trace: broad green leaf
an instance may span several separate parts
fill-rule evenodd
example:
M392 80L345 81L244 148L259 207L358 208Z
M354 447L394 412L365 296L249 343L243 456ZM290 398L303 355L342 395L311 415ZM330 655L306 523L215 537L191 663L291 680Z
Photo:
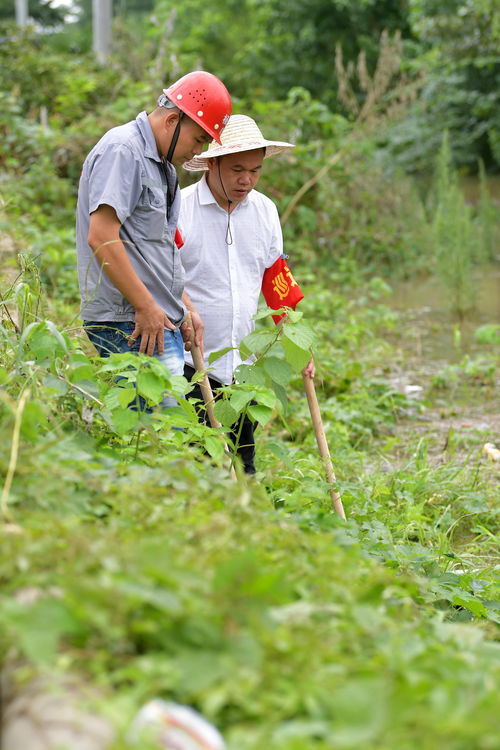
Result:
M236 390L231 396L229 402L236 412L241 412L244 407L254 398L255 394L255 390L248 391L242 390Z
M265 389L258 389L255 393L254 399L257 403L261 405L266 406L272 409L276 403L276 395L273 390L269 389L270 388Z
M285 324L283 327L283 338L292 341L296 346L308 351L308 353L314 341L314 332L307 323L304 322L292 324Z
M38 401L28 401L25 406L22 416L22 426L21 431L24 438L34 441L40 436L41 426L47 424L47 416L40 402ZM41 431L45 431L43 427Z
M275 357L266 357L263 362L263 367L272 380L282 386L286 386L288 384L292 374L291 368L289 364L286 360Z
M139 421L139 412L126 408L112 410L111 416L113 425L119 434L126 434L132 431Z
M114 353L107 357L103 365L99 368L99 372L110 372L121 371L130 369L137 370L138 362L137 354L126 352L124 353Z
M229 352L233 350L233 347L227 347L220 350L211 353L208 358L208 363L211 364L218 359L222 357Z
M188 380L182 376L170 376L170 386L169 390L171 394L177 396L181 400L186 394L190 392L191 386Z
M306 366L310 359L310 352L297 345L288 337L283 337L282 341L283 349L284 349L287 361L295 372L300 371Z
M215 415L218 420L222 425L227 426L231 426L236 420L239 414L235 411L227 399L221 399L215 403L214 410Z
M303 316L303 312L297 310L289 309L288 310L288 320L293 323L296 323L301 320Z
M70 382L74 383L78 383L83 380L87 380L92 379L94 375L94 371L89 363L84 364L83 363L74 366L69 376Z
M137 394L136 388L132 387L125 387L121 388L117 388L116 390L118 393L118 405L123 408L127 407L131 404L135 402Z
M272 386L275 393L285 412L289 407L289 403L286 389L282 386L274 382Z
M262 351L274 341L276 337L276 331L254 331L244 338L240 343L240 352L242 359L246 359L251 355Z
M137 389L140 395L147 399L150 404L155 405L159 403L162 400L166 385L164 379L151 369L147 369L139 372L136 379Z
M203 439L203 446L212 458L218 460L222 459L224 452L224 444L222 440L217 438L215 435L206 434Z
M62 379L50 373L44 377L42 382L44 386L54 392L54 394L60 396L65 395L68 391L68 384Z
M261 386L266 385L267 376L260 362L253 365L245 365L243 364L238 367L235 372L235 379L238 383Z
M250 418L258 422L264 426L268 423L271 418L273 414L273 409L266 406L260 405L253 405L248 407L248 413Z
M259 320L271 317L273 315L280 314L287 311L287 308L281 308L277 310L273 310L270 308L266 308L258 311L254 316L254 320Z
M52 663L61 637L77 631L77 623L65 604L58 599L43 597L30 606L12 606L8 612L3 611L3 618L7 613L6 625L15 628L16 642L21 650L35 663Z

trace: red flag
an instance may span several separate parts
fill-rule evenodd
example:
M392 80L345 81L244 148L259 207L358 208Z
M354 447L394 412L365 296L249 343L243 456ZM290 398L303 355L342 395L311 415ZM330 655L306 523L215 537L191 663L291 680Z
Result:
M298 303L304 296L287 265L284 255L281 255L270 268L267 268L264 274L262 284L262 293L269 308L276 310L282 307L290 307L294 309ZM276 324L286 315L283 313L279 315L272 315L273 319Z
M184 242L181 234L178 228L176 228L174 239L175 244L179 250L181 249L184 244Z

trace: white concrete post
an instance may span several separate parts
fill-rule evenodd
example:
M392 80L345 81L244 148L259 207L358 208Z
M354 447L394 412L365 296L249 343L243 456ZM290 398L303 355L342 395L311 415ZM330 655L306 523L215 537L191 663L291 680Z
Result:
M96 55L97 61L101 64L105 64L111 48L111 32L112 10L112 0L93 0L93 49Z
M28 0L15 0L16 20L17 25L21 27L26 27L28 20Z

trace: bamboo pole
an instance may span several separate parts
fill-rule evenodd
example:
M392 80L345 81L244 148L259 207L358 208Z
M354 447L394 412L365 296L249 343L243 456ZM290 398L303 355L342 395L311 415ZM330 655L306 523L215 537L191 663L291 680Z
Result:
M342 502L341 497L337 489L337 484L329 449L324 430L320 412L313 379L307 375L303 374L304 385L319 450L325 467L328 482L330 486L330 494L334 511L345 520L346 517Z
M199 372L204 372L203 378L199 383L209 420L211 427L217 429L221 427L221 424L216 417L214 411L214 395L208 377L206 370L202 353L200 347L195 343L194 334L194 329L190 314L186 318L186 322L190 329L191 354L193 359L195 370ZM226 442L224 448L225 452L231 461L230 468L231 478L236 479L236 475L231 454Z

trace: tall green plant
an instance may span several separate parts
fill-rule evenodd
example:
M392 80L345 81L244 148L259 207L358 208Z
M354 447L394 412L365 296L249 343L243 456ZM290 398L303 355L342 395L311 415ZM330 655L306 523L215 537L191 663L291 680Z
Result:
M500 238L499 233L498 210L494 204L488 188L485 168L482 159L479 162L479 171L480 189L478 211L478 218L480 238L480 247L481 259L487 262L494 261L496 252L497 242Z
M449 292L449 299L453 312L463 319L468 311L474 307L474 286L472 272L473 260L476 250L476 240L470 207L466 203L455 172L451 165L451 154L448 133L444 132L442 143L437 160L434 185L432 193L434 202L432 221L433 237L437 271Z

